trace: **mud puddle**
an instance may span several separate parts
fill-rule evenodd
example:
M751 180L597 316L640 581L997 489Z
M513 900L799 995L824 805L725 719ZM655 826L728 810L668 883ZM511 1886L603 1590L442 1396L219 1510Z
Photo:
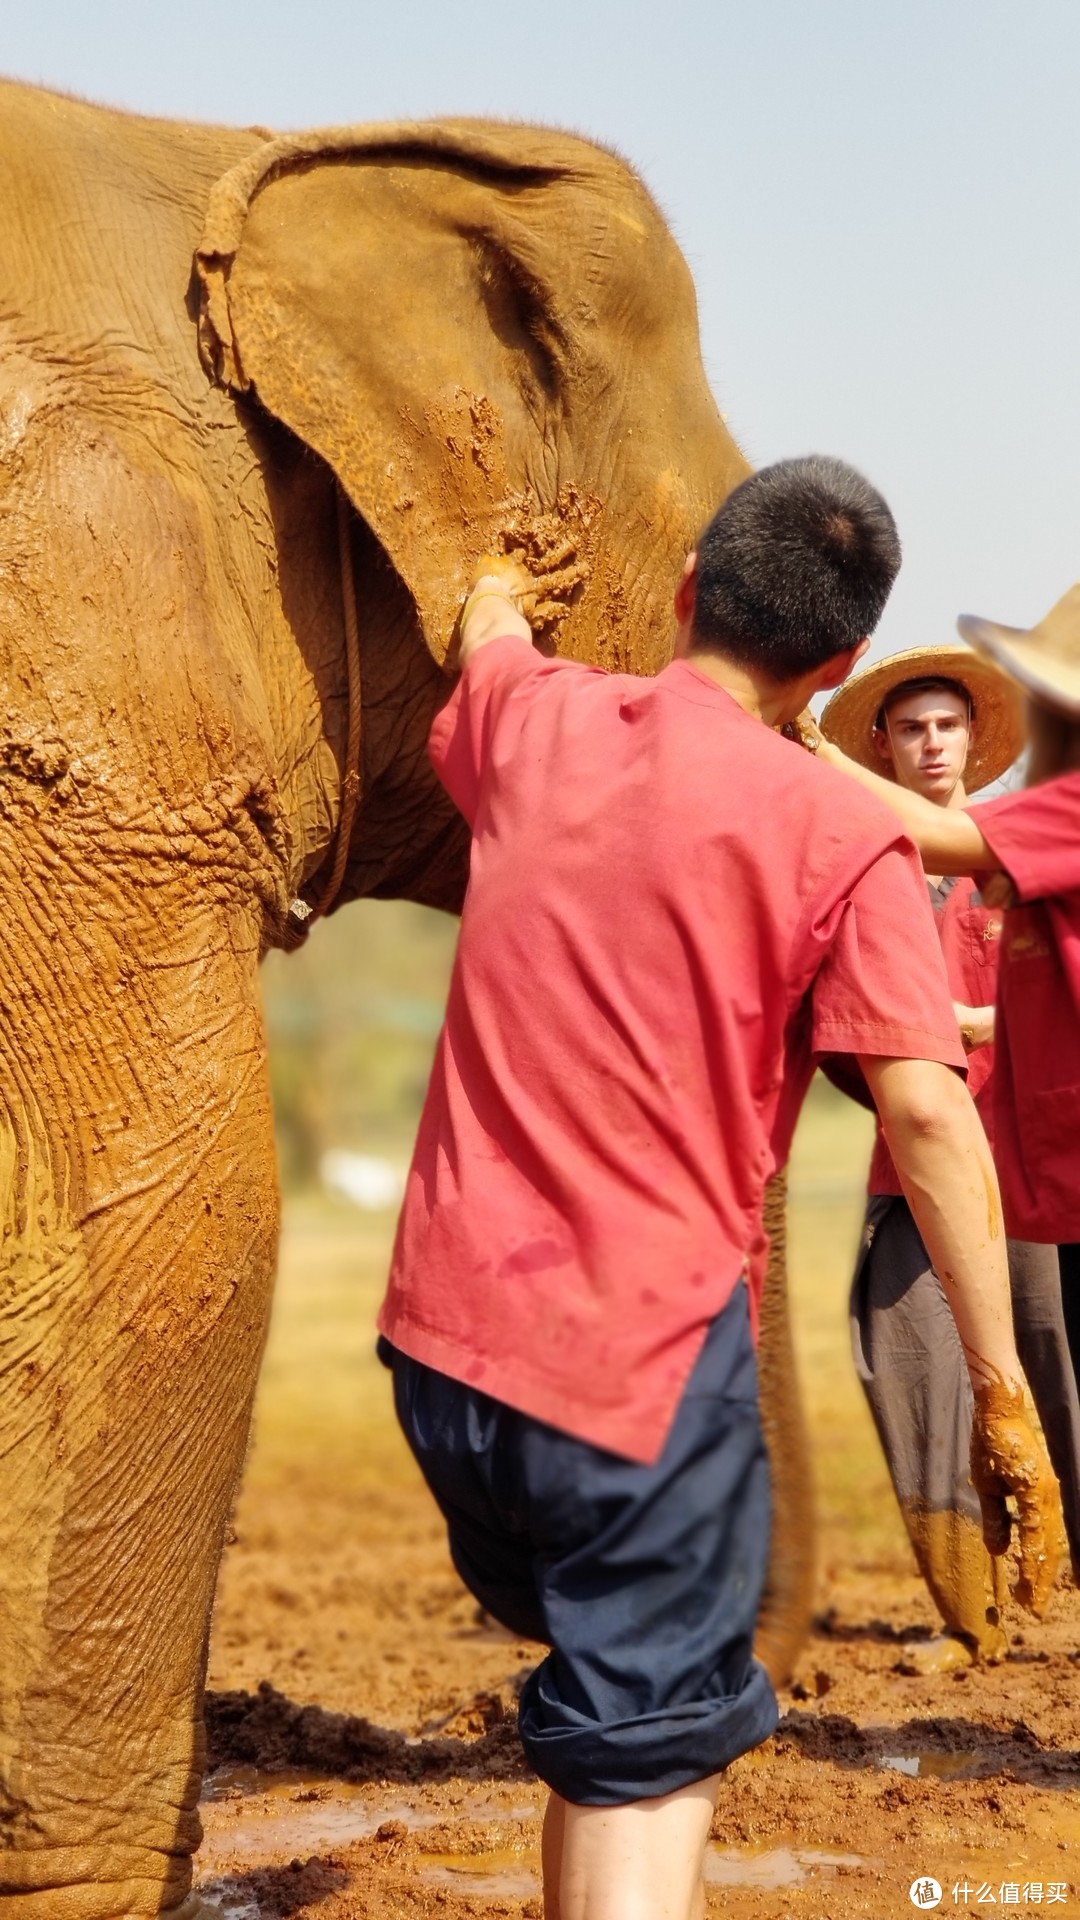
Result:
M222 1867L257 1866L296 1856L310 1857L382 1834L384 1827L400 1838L446 1823L446 1807L416 1804L402 1796L373 1795L370 1787L303 1772L270 1773L250 1765L217 1770L207 1781L201 1807L204 1837L199 1856L199 1865L213 1873ZM536 1819L538 1809L529 1803L504 1805L480 1798L468 1801L459 1814L472 1826Z
M427 1884L464 1894L478 1894L493 1898L527 1899L539 1891L541 1882L539 1852L539 1848L520 1851L505 1849L471 1855L440 1854L422 1855L418 1874Z
M814 1877L841 1867L857 1868L867 1864L863 1857L855 1854L783 1847L759 1848L733 1848L713 1842L709 1846L704 1865L704 1879L708 1885L777 1889L801 1886Z
M273 1799L303 1800L320 1798L332 1790L339 1798L358 1797L362 1789L326 1775L298 1769L271 1770L252 1765L237 1764L216 1769L203 1781L202 1804L258 1795Z
M269 1773L251 1765L219 1769L208 1781L201 1810L206 1834L199 1854L200 1890L220 1903L224 1920L257 1920L258 1908L242 1884L243 1873L296 1859L311 1859L372 1838L406 1848L409 1870L429 1886L486 1898L528 1899L540 1892L540 1803L457 1793L419 1800L305 1772ZM739 1848L711 1841L706 1857L705 1880L716 1887L771 1889L793 1888L843 1867L856 1868L865 1864L860 1855L800 1848L795 1844ZM456 1840L464 1827L465 1851L425 1850L423 1834L450 1825ZM484 1828L501 1827L490 1838L503 1844L483 1848ZM520 1844L506 1844L508 1825L520 1828ZM474 1834L479 1845L474 1849L467 1842Z
M801 1886L813 1878L840 1867L857 1868L866 1864L861 1855L786 1847L736 1848L711 1842L704 1862L704 1878L708 1886L777 1890ZM422 1855L419 1872L425 1882L464 1894L479 1894L494 1898L529 1898L541 1890L539 1848L518 1851L506 1849L473 1855Z
M419 1808L397 1798L374 1801L346 1783L308 1780L290 1785L277 1781L270 1790L260 1787L213 1798L202 1806L204 1837L199 1856L199 1863L212 1871L220 1866L261 1865L295 1856L308 1857L372 1837L388 1822L414 1833L439 1823L441 1816L436 1810Z
M881 1769L897 1771L911 1777L930 1778L946 1781L958 1781L972 1778L982 1770L983 1760L975 1751L961 1752L922 1751L912 1754L882 1757L872 1764Z
M227 1880L199 1881L197 1890L206 1900L214 1902L220 1914L220 1920L261 1920L260 1908L250 1895L236 1888Z

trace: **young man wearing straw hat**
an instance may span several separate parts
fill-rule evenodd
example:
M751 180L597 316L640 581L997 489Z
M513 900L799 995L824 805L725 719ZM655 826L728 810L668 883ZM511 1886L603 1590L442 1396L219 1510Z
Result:
M992 1561L981 1540L980 1507L969 1473L970 1389L960 1339L879 1127L870 1172L866 1226L851 1293L851 1329L856 1366L872 1410L920 1570L944 1619L945 1634L907 1649L907 1664L924 1673L1000 1658L1005 1649ZM1022 702L1015 684L968 648L928 647L897 654L855 675L832 698L822 718L822 732L851 759L939 809L963 810L969 794L992 782L1016 759L1023 745ZM1051 1247L1011 1238L1008 1251L1017 1343L1062 1487L1066 1522L1074 1557L1080 1557L1080 1406L1063 1317L1056 1251ZM994 1004L1003 912L985 905L972 876L927 877L969 1066L969 1088L993 1141Z
M957 624L963 639L1002 667L1026 691L1029 751L1026 789L969 809L936 809L923 796L888 782L826 742L819 743L821 758L870 787L895 810L930 871L987 874L983 899L1007 909L1002 944L996 1028L995 1118L996 1148L1006 1225L1014 1235L1059 1245L1063 1304L1075 1372L1080 1370L1080 582L1032 628L1019 630L978 616L962 615ZM817 750L813 729L799 728L805 744Z

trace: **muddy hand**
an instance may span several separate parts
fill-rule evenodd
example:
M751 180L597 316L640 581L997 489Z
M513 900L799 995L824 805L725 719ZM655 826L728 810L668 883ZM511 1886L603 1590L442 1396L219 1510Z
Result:
M504 592L526 619L531 618L531 609L537 598L539 584L519 561L511 557L487 554L480 557L474 568L464 606L487 590Z
M778 729L783 737L792 741L812 753L816 753L820 747L824 738L810 709L806 708L793 720L785 723Z
M568 614L575 591L589 578L589 566L586 560L574 557L573 543L567 540L541 554L527 555L523 548L513 549L503 564L516 565L524 572L524 562L528 562L528 578L532 596L529 606L523 609L534 628L541 629L559 622Z
M971 1447L971 1477L982 1508L984 1542L990 1555L1001 1556L1008 1550L1013 1522L1006 1500L1013 1498L1016 1511L1018 1578L1013 1592L1017 1602L1041 1618L1053 1588L1064 1547L1064 1533L1059 1489L1042 1443L1032 1427L1020 1388L1011 1389L998 1379L976 1394Z

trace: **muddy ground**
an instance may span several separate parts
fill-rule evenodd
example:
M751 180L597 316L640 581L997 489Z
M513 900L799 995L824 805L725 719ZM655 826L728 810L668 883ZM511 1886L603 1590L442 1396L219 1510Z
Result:
M370 1327L387 1256L390 1222L308 1203L290 1209L276 1319L261 1392L257 1432L221 1582L211 1657L209 1721L213 1761L199 1874L234 1920L359 1920L359 1916L541 1915L537 1851L543 1794L522 1761L513 1728L516 1688L538 1652L484 1620L450 1568L438 1520L393 1428L387 1379L371 1355ZM851 1172L863 1153L862 1120L828 1103L815 1111L801 1141L793 1224L797 1324L815 1435L822 1527L819 1615L775 1739L730 1769L721 1794L708 1865L710 1915L805 1917L911 1913L910 1883L932 1876L942 1885L941 1911L1008 1905L1080 1912L1080 1595L1062 1590L1044 1626L1014 1616L1010 1657L1003 1667L929 1681L902 1672L904 1644L931 1632L935 1615L914 1572L846 1354L842 1299L859 1204Z

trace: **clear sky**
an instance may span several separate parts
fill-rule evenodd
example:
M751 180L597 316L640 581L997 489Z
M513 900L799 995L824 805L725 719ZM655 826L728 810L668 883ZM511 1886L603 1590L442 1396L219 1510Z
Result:
M887 495L899 521L907 558L874 651L950 639L961 608L1028 625L1080 574L1080 147L1076 105L1080 47L1079 0L634 0L387 0L268 0L170 8L152 0L40 0L4 9L0 70L145 112L280 128L448 113L497 114L566 126L618 146L642 172L667 214L698 279L704 356L721 408L754 463L812 449L838 453L860 465Z

